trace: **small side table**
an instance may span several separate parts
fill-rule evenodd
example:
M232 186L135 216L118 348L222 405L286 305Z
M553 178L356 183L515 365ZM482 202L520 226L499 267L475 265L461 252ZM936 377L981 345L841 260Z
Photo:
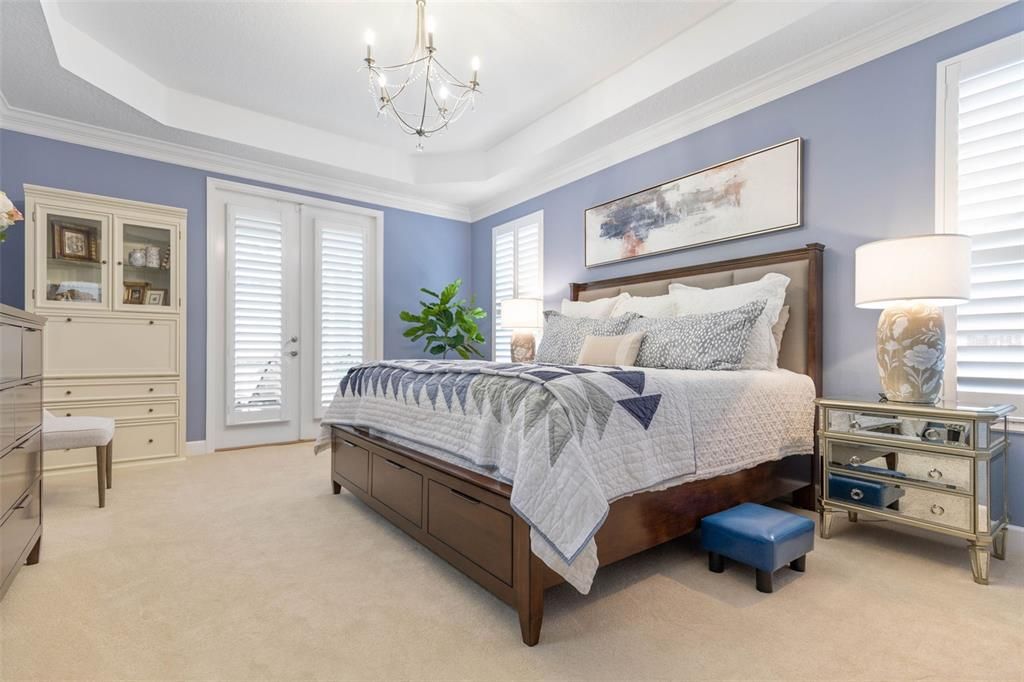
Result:
M1008 416L1015 408L1009 404L977 409L890 402L873 402L819 398L819 449L821 458L820 537L829 539L835 511L846 511L852 523L863 514L968 540L972 572L975 582L988 585L990 556L1005 559L1008 515Z

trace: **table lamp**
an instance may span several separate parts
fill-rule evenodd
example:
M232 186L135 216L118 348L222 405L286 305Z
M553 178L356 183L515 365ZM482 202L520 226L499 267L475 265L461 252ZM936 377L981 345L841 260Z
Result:
M507 299L501 302L501 324L503 328L514 329L514 334L511 343L511 357L513 362L532 362L535 356L535 343L534 330L543 327L542 303L540 299Z
M941 308L968 302L970 294L971 237L957 234L933 234L872 242L858 247L855 253L855 305L860 308L883 309L878 322L876 354L879 374L886 400L933 405L941 396L945 354L945 324Z

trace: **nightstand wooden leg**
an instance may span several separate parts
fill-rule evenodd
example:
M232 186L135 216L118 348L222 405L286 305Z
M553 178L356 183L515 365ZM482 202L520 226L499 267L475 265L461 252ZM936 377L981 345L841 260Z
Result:
M989 581L990 550L990 546L986 544L970 543L969 547L973 577L975 582L983 585L987 585Z
M708 564L710 572L719 573L724 572L725 565L724 562L724 557L720 554L713 552L709 552L708 557Z
M765 593L773 593L773 573L756 569L756 586L758 591Z
M833 522L834 511L828 508L823 506L820 512L819 532L821 539L829 539L831 536L832 520Z
M854 523L858 522L859 516L857 512L849 511L848 512L848 520L850 523Z
M1003 528L993 537L992 552L991 550L992 557L1001 560L1005 560L1006 556L1006 548L1008 528Z

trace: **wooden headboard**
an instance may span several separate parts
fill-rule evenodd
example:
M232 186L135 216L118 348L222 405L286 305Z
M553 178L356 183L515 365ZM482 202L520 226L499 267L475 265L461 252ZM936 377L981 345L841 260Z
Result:
M570 300L592 300L616 295L625 292L635 296L653 296L667 293L669 284L676 282L704 288L713 288L758 280L767 273L776 272L790 277L791 281L787 289L785 304L790 306L790 317L785 330L779 354L779 367L811 376L818 395L822 394L822 272L824 244L810 243L803 248L723 261L570 285Z

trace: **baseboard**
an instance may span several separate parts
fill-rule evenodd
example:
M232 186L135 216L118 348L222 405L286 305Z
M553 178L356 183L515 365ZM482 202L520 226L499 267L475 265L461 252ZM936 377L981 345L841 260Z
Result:
M113 469L147 465L184 461L185 457L173 456L160 456L118 460L113 461ZM96 468L95 462L72 464L44 467L44 476L48 477L57 475L72 474L87 472L95 472Z
M209 449L206 440L199 440L195 441L190 441L186 442L186 456L193 456L211 454L213 451Z

